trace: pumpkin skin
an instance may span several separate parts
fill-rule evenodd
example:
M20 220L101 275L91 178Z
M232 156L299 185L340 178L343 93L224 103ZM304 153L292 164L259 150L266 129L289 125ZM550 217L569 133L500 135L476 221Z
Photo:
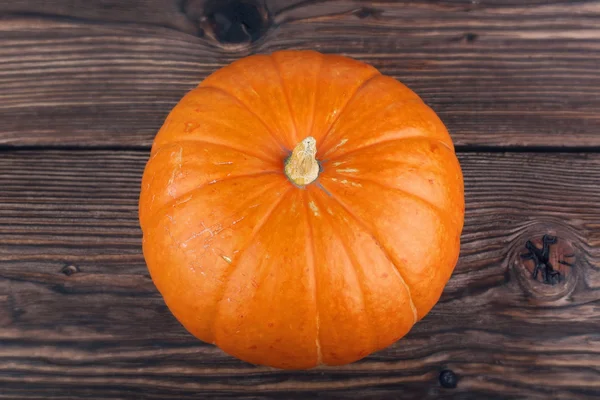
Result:
M307 369L321 364L340 365L356 361L397 341L434 307L457 262L464 217L463 176L448 131L437 116L412 90L368 65L348 58L309 51L285 51L267 55L256 55L241 59L213 73L184 97L171 112L156 137L143 177L139 209L144 254L152 279L172 313L192 335L250 363L289 369ZM314 138L320 171L316 180L305 185L294 184L285 173L287 159L306 137Z

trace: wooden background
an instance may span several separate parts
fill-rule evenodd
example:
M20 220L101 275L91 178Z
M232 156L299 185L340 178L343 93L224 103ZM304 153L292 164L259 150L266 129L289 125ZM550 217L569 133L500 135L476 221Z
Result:
M287 0L250 1L138 0L1 0L0 5L0 399L97 399L274 398L425 399L600 398L600 1L566 0L309 1ZM312 49L345 54L367 62L406 83L440 114L454 138L465 176L467 212L460 262L438 305L403 341L350 366L290 372L248 365L192 338L169 313L148 275L141 252L141 235L136 216L141 176L153 137L170 109L207 74L241 56L286 48ZM522 259L528 239L540 247L543 234L557 235L558 243L550 247L550 260L561 273L562 281L552 286L531 278L533 262ZM455 388L443 387L439 375L449 369L457 379Z

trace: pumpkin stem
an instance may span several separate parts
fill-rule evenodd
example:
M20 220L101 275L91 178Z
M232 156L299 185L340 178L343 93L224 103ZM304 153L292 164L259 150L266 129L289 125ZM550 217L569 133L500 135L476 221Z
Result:
M316 159L316 154L317 150L316 145L316 140L310 136L300 142L294 149L292 153L285 163L285 174L291 182L301 187L309 184L316 180L319 174L320 170L318 161Z

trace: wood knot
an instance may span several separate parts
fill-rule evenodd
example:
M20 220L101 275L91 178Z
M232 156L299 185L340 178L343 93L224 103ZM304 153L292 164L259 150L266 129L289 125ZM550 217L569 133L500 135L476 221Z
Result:
M457 388L458 378L455 373L451 370L444 370L440 372L439 377L439 381L441 386L445 388L452 389Z
M60 272L67 276L70 276L81 271L77 266L68 264L70 265L65 265L61 270Z
M202 17L201 18L201 26L206 34L222 44L231 45L249 44L255 42L267 32L272 22L270 15L263 1L257 0L210 0L205 3Z
M576 255L572 241L568 232L557 232L553 230L541 235L530 236L529 238L522 238L513 258L513 265L522 287L530 294L535 297L555 300L566 296L574 289L576 282Z
M554 285L568 278L569 270L573 265L575 255L571 245L565 240L552 235L546 234L539 238L532 240L527 240L524 247L527 252L521 253L521 259L524 260L525 267L530 274L532 279L547 285Z

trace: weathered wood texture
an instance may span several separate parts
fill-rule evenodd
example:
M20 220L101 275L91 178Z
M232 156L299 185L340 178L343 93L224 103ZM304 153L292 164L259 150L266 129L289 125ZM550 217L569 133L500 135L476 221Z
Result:
M426 0L402 1L236 0L244 10L231 11L232 0L5 0L0 1L0 399L49 399L318 398L413 399L600 398L600 153L600 50L600 0ZM312 49L341 53L369 62L412 87L442 116L459 148L466 184L467 216L459 264L438 305L403 341L350 366L289 373L245 364L191 337L170 314L148 276L141 250L136 206L141 176L152 138L175 103L209 73L241 56L288 48ZM456 389L441 388L438 376L446 368L459 377ZM528 240L540 250L545 234L551 253L537 252L533 260L524 259ZM562 279L551 286L542 282L550 261ZM572 148L568 154L538 152L563 147ZM500 153L498 147L539 153ZM541 268L536 281L531 276L537 264Z
M461 153L466 185L467 215L460 262L437 307L404 339L388 349L349 366L300 372L287 372L246 365L191 337L171 316L149 278L140 249L140 233L137 222L137 197L147 151L4 151L0 160L0 398L44 398L161 399L242 397L247 398L404 398L423 399L592 398L600 393L600 154ZM543 234L553 234L573 248L556 257L575 265L563 270L563 281L553 286L534 281L522 266L530 262L522 259L527 239L539 240ZM438 374L447 367L459 377L457 389L443 389L438 382Z
M243 55L287 48L311 49L342 53L370 63L414 88L443 118L458 145L564 147L600 146L600 43L600 1L483 0L409 1L307 1L267 0L257 14L263 18L256 27L238 27L238 34L248 31L259 40L229 45L215 39L229 38L220 25L211 24L211 16L204 15L204 1L188 0L5 0L0 3L0 145L149 146L162 121L181 96L211 72ZM219 9L224 0L211 8L227 21L227 12Z

